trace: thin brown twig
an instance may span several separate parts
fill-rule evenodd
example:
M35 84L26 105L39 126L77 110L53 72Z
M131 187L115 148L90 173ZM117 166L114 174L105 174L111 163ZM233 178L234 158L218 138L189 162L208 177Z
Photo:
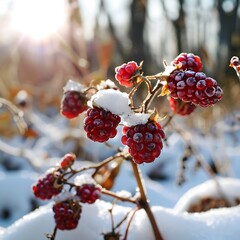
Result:
M140 208L138 207L136 207L133 212L129 220L126 228L125 235L123 239L123 240L127 240L127 237L131 222L132 222L133 218L136 213Z
M146 111L149 107L152 101L156 95L157 93L162 87L163 86L160 80L159 80L151 91L150 90L145 100L143 101L142 106L142 112L146 112Z
M142 178L138 165L131 160L130 163L131 161L132 168L136 179L140 194L139 205L140 207L144 209L149 219L153 229L154 235L156 240L163 240L163 238L158 227L154 216L149 205L145 190L143 185Z
M118 195L113 192L106 189L102 189L101 191L103 195L104 194L110 196L118 200L125 202L129 202L135 204L136 204L136 199L134 198L123 197Z

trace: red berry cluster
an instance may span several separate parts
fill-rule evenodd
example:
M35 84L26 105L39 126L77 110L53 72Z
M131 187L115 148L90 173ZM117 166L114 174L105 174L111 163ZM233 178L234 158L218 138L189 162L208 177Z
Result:
M162 141L162 140L165 136L163 131L158 123L154 121L149 121L145 124L141 124L134 126L129 127L125 126L123 128L123 133L122 140L121 138L123 144L128 146L129 148L128 150L130 154L135 162L135 163L140 164L145 162L148 163L153 162L160 154L163 146Z
M80 218L81 210L81 205L76 201L69 200L61 202L56 202L53 206L54 218L56 223L56 227L61 230L71 230L76 228L78 224L78 222Z
M202 69L202 64L201 60L199 56L195 55L192 53L182 53L176 57L173 61L172 64L175 65L179 65L180 63L179 69L184 70L191 70L196 72L200 72Z
M139 68L139 67L136 62L132 61L131 62L125 63L120 66L115 68L115 72L116 72L115 76L116 80L118 80L120 84L126 87L131 87L133 86L133 82L131 80L134 75L135 75Z
M84 94L80 92L76 91L68 91L64 93L61 103L61 112L66 118L71 119L76 117L83 112L88 109L86 102L87 104L87 100Z
M61 184L57 184L57 182L58 178L56 177L54 173L50 173L48 174L42 178L40 178L36 184L32 186L32 188L34 195L38 198L43 200L50 199L54 196L58 195L62 190L63 186Z
M83 203L93 204L96 200L100 198L101 194L101 188L98 186L94 184L82 184L82 185L76 188L76 195L80 197L80 201Z
M189 70L183 71L179 70L175 70L170 74L168 82L168 88L170 92L171 97L180 99L185 102L190 102L196 105L199 105L203 107L208 107L213 105L219 101L222 97L223 92L221 88L218 86L217 81L210 77L206 77L206 75L202 72L196 72Z
M96 107L88 109L87 113L87 117L85 119L84 126L84 130L86 131L88 138L89 138L94 141L100 142L104 142L116 136L117 132L117 130L116 129L121 120L121 118L117 115L113 114L109 111L107 111L101 108Z
M172 64L179 65L177 70L174 70L170 75L168 81L167 87L170 92L170 96L175 99L179 99L184 102L187 102L204 107L208 107L213 105L219 101L222 97L223 91L218 85L216 80L210 77L207 77L202 71L202 65L200 57L191 53L182 53L177 57L176 57Z
M190 114L196 109L196 105L195 105L190 102L183 102L183 101L179 99L175 99L171 97L169 99L170 107L174 113L178 114L182 116L185 116Z

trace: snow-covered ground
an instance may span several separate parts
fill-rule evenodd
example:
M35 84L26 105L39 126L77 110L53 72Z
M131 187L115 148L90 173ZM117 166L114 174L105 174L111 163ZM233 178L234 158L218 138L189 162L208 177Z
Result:
M32 113L28 119L39 134L36 139L26 139L16 136L10 140L0 139L0 148L6 151L0 153L0 240L7 240L41 240L45 238L45 234L51 233L54 227L54 221L51 207L53 202L41 202L35 199L31 191L31 186L41 174L50 167L55 165L65 153L73 151L76 143L80 142L86 153L79 160L77 165L81 166L104 159L115 151L100 144L91 142L85 139L80 130L76 127L66 128L66 122L60 117L49 118L39 113ZM215 180L210 179L208 174L201 168L194 171L195 159L191 156L186 163L185 177L187 181L180 186L176 185L176 174L179 168L179 161L185 149L184 141L180 135L169 131L168 138L168 146L164 146L161 156L152 163L140 165L145 185L152 209L164 239L169 240L181 239L190 240L206 239L212 240L239 239L240 231L239 225L240 217L240 206L216 209L201 213L186 213L187 206L203 196L216 196L218 193ZM219 122L208 136L204 136L196 131L192 130L191 135L197 149L205 161L212 163L213 159L221 176L217 178L223 193L230 200L234 198L240 198L239 166L240 150L240 124L234 114L230 117ZM106 197L92 205L84 204L78 228L70 231L58 231L57 240L94 239L104 239L102 234L111 231L110 215L108 210L112 205ZM152 230L144 211L140 210L135 215L129 229L128 239L154 239ZM136 189L136 184L129 162L124 162L116 179L112 191L118 191L125 190L134 196ZM131 208L130 204L118 202L113 208L113 215L116 225ZM118 229L123 237L126 227L126 221ZM111 144L120 146L119 138L110 141ZM31 211L38 205L44 205L34 211Z

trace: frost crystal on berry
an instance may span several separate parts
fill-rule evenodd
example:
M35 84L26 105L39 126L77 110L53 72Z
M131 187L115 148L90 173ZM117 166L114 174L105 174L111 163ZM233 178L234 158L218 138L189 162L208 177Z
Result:
M116 80L118 80L120 84L126 87L132 87L133 85L133 81L132 83L131 78L135 75L139 68L139 67L136 62L132 61L131 62L125 63L120 66L115 68L115 72L116 72L115 76Z
M165 135L161 128L161 127L157 122L153 121L149 121L145 124L141 124L134 126L130 127L124 126L123 129L122 143L130 148L128 150L134 161L139 164L146 162L147 163L153 162L160 154L163 146L162 141Z
M87 116L85 119L84 125L84 129L87 133L87 137L93 141L100 142L105 142L111 138L115 137L117 133L117 129L116 129L121 120L121 119L118 115L114 114L113 114L109 111L105 111L104 109L95 107L94 108L90 108L87 112Z

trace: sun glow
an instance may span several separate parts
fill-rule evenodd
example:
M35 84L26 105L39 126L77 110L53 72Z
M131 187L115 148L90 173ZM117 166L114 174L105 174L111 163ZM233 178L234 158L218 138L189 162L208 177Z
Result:
M27 37L28 37L34 40L41 40L46 39L55 33L63 26L66 19L66 12L65 5L63 0L17 0L14 4L14 8L12 12L12 25L13 29Z

